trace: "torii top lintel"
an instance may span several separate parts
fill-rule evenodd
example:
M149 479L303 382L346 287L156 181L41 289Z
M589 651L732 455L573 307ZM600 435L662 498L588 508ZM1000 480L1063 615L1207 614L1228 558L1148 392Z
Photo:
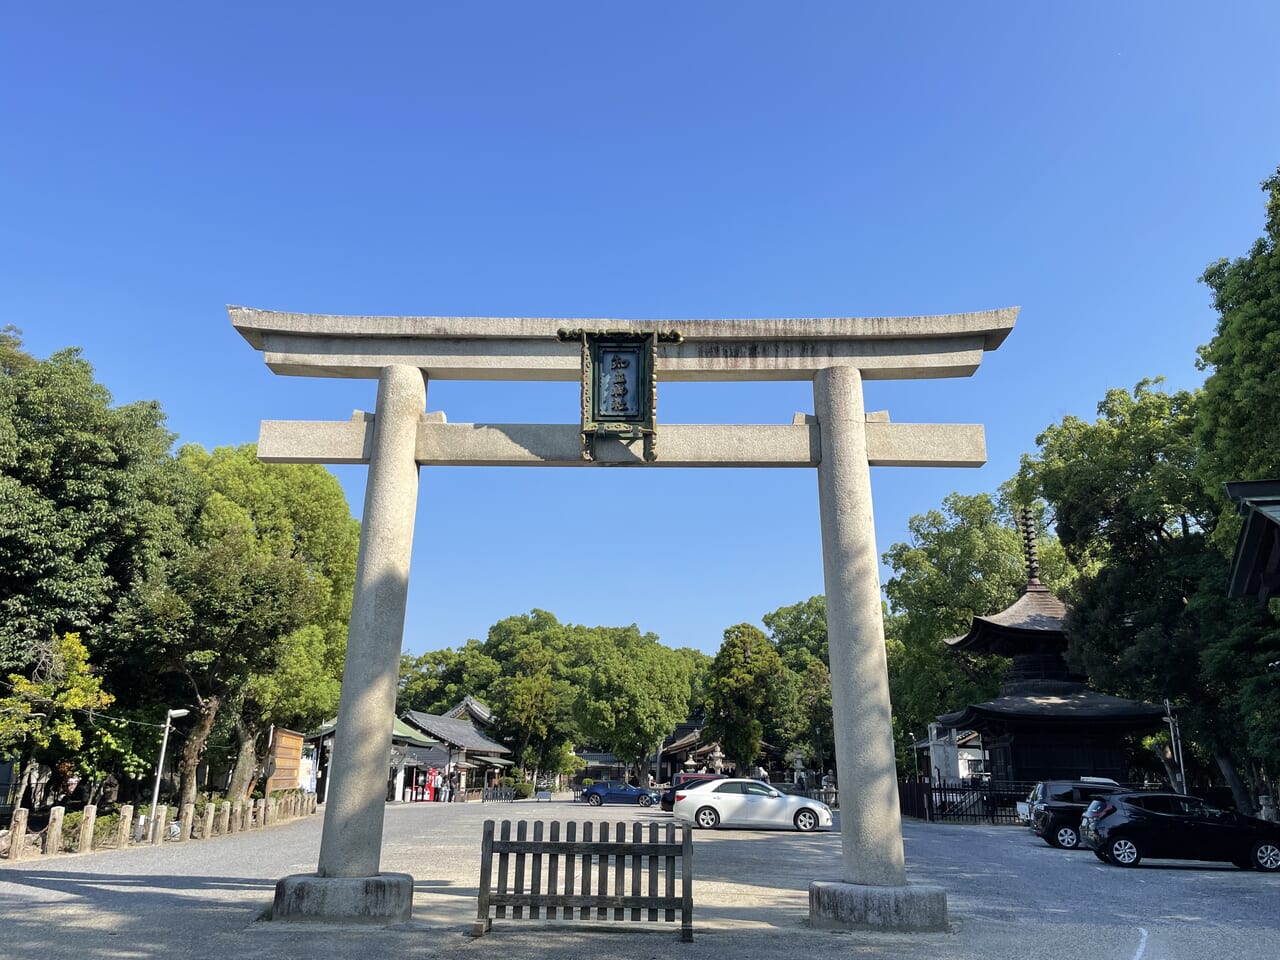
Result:
M921 317L653 320L447 317L374 317L287 313L234 306L227 307L234 326L278 374L344 378L376 378L382 368L394 365L418 366L433 380L577 380L581 375L579 346L557 340L558 330L577 329L639 332L677 330L683 342L659 344L657 362L660 379L668 381L809 380L821 368L855 366L865 379L912 379L972 376L986 351L997 349L1014 326L1019 308Z

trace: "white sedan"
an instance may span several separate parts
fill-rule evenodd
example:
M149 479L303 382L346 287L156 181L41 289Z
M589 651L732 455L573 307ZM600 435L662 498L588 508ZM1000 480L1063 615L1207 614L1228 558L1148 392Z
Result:
M737 826L767 828L792 828L806 832L833 824L832 810L825 804L800 795L783 794L762 781L750 779L721 779L700 782L676 789L672 812L674 816L702 828L714 828L720 826Z

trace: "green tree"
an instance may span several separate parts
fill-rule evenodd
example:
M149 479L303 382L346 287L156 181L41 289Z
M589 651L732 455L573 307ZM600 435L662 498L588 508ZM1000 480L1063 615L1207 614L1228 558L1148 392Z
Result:
M88 652L78 634L63 634L39 650L30 675L10 674L7 685L10 694L0 698L0 757L19 756L26 785L34 786L38 766L70 765L87 745L101 738L92 721L93 713L110 705L114 698L103 689L101 680L90 667ZM27 786L20 786L18 794L20 799Z
M1209 492L1214 493L1224 481L1280 479L1280 346L1280 168L1262 184L1267 197L1264 235L1255 241L1247 256L1229 262L1224 259L1210 266L1201 279L1211 290L1219 318L1213 339L1200 349L1200 368L1210 370L1197 409L1195 436L1202 452L1198 468ZM1222 688L1238 720L1248 755L1275 770L1280 763L1280 684L1264 665L1280 660L1280 601L1272 601L1269 614L1250 600L1240 600L1217 613L1214 626L1222 627L1219 638L1205 650L1202 661L1205 670ZM1241 523L1232 504L1222 497L1218 524L1212 535L1212 543L1226 558L1233 554ZM1259 784L1259 792L1274 792L1276 784Z
M592 649L576 713L585 736L609 750L643 776L646 772L647 760L662 742L688 714L690 695L690 658L659 644L655 634L641 634L635 624L625 628L599 628L595 631L601 640Z
M23 349L22 331L13 325L9 324L0 329L0 377L6 377L13 376L39 362Z
M172 439L159 406L152 401L112 407L109 391L94 380L92 368L75 349L64 350L41 362L23 354L16 330L9 326L0 339L0 666L15 668L29 662L51 637L78 631L91 651L97 648L116 604L146 573L150 565L179 538L184 507L169 451Z
M803 602L778 609L761 617L785 666L784 677L787 683L781 715L765 735L787 754L795 744L803 744L810 763L820 769L827 769L834 746L825 597L819 594Z
M246 796L259 766L258 752L270 724L304 730L334 715L338 704L360 533L337 479L320 465L262 463L253 444L236 447L221 447L209 452L194 444L181 448L178 461L214 495L225 498L248 517L257 547L277 557L288 558L303 565L317 608L304 625L276 639L273 659L265 672L252 672L241 689L229 691L223 707L226 731L237 743L235 768L227 792L232 797Z
M526 615L507 617L492 626L480 651L482 658L466 651L467 658L460 666L471 671L477 689L466 691L479 696L493 709L497 720L495 734L514 744L517 761L530 775L559 763L563 745L578 737L573 708L581 678L582 657L574 651L578 643L574 637L584 629L562 624L548 611L535 609ZM490 665L497 665L497 676L490 674Z
M801 671L805 669L812 658L829 665L825 596L816 595L803 602L780 608L763 616L762 620L769 632L770 637L783 660L792 670Z
M719 742L726 755L744 776L758 757L767 719L775 715L785 696L782 659L763 632L751 624L743 623L727 629L713 663L707 683L704 737Z
M1230 261L1222 259L1208 267L1201 279L1213 293L1213 305L1219 316L1214 338L1198 352L1201 369L1210 370L1199 405L1195 431L1203 456L1201 466L1209 483L1216 484L1226 481L1280 478L1280 379L1275 372L1280 369L1280 246L1280 168L1261 185L1267 196L1264 235L1255 241L1247 256ZM1231 524L1230 540L1233 544L1236 526Z
M397 699L397 713L412 710L435 714L442 713L456 705L469 694L489 703L488 690L502 672L502 665L486 653L484 643L470 638L459 651L447 649L428 652L416 657L409 655L402 656Z
M194 802L196 784L195 773L219 712L225 704L239 705L253 678L270 674L280 666L285 637L317 618L328 600L329 587L302 558L258 537L251 512L216 491L209 494L183 546L171 560L157 566L118 617L120 630L131 641L115 650L119 666L180 681L176 688L195 708L195 721L181 751L182 802Z

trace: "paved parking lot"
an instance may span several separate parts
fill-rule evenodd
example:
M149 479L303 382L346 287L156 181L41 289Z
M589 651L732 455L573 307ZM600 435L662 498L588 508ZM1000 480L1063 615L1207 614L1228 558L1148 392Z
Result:
M319 816L261 832L203 842L0 864L0 958L18 960L53 958L165 958L169 960L279 958L467 957L604 958L696 957L700 960L774 956L784 958L949 958L953 960L1201 960L1220 957L1280 958L1280 875L1249 873L1227 866L1151 862L1129 870L1100 864L1088 851L1053 850L1020 828L905 824L905 840L911 881L941 884L947 891L952 921L949 933L910 935L811 931L806 923L808 882L839 877L839 835L739 830L695 833L695 944L679 944L674 925L632 923L588 927L496 922L491 936L471 941L483 819L667 820L668 814L636 808L590 808L560 800L547 803L388 806L382 868L416 877L414 921L393 929L260 923L280 876L314 871L319 845Z

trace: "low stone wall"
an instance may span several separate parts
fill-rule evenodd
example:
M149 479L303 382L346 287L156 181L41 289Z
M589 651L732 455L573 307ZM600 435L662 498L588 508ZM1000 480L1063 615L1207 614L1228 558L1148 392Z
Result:
M15 809L10 829L0 833L0 854L9 860L44 857L65 853L85 853L93 850L112 849L208 839L267 827L277 823L315 814L317 810L316 794L299 791L289 791L266 798L243 802L207 803L198 819L193 804L184 804L172 820L168 806L157 805L154 819L148 822L147 809L136 811L132 804L119 807L118 820L109 834L98 829L96 805L85 806L77 834L68 840L64 832L65 811L63 807L53 807L48 825L43 831L33 832L27 829L29 813L26 809Z

